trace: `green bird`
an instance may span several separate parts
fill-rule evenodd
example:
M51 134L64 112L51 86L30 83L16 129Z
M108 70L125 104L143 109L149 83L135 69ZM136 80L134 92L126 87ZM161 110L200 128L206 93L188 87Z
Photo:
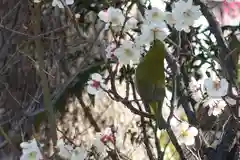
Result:
M163 43L159 40L155 40L152 45L148 52L144 57L142 61L137 66L135 75L136 89L142 100L146 108L145 108L147 112L154 114L156 119L156 123L159 129L163 129L167 127L167 124L164 119L162 115L162 108L163 102L165 95L165 84L164 63L165 47Z
M240 84L240 63L239 59L240 53L240 42L235 33L232 33L229 37L229 47L231 51L230 56L231 54L236 70L237 68L237 83Z

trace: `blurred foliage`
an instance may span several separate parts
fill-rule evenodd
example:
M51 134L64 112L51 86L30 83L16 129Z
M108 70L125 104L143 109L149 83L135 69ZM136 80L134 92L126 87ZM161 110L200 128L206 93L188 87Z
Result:
M96 73L100 73L105 70L103 61L99 61L98 63L96 60L95 64L96 63L95 65L91 65L86 69L82 72L81 71L79 72L68 81L55 90L55 92L51 95L53 95L52 99L52 103L54 107L55 111L60 112L58 113L64 114L66 111L66 107L65 109L67 97L68 98L71 97L71 96L76 94L77 95L80 93L84 92L84 87L85 87L87 82L90 78L91 74ZM37 130L42 121L47 119L45 111L40 113L34 116L34 124L36 128ZM92 95L89 95L89 99L93 99ZM93 101L92 101L93 103L95 102Z
M175 148L173 144L172 144L168 135L167 131L163 130L160 133L159 141L160 143L161 148L164 152L164 160L179 159L179 157L178 153Z

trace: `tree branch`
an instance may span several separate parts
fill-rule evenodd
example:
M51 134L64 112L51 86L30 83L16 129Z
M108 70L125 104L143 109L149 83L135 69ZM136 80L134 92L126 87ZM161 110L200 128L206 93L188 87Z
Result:
M221 50L219 56L221 63L223 71L224 70L226 78L232 82L234 82L234 78L236 74L235 71L235 67L231 56L230 55L226 61L225 58L231 51L228 46L223 36L223 34L221 28L214 15L203 2L200 1L202 0L194 0L194 1L196 5L200 5L202 14L204 15L207 20L209 24L209 28L211 33L215 36L216 40L217 43Z
M44 106L48 112L48 119L50 124L50 128L51 136L54 146L55 146L57 142L56 121L54 110L51 101L50 92L48 84L48 80L46 75L44 71L44 58L43 60L44 54L43 48L40 37L35 39L36 55L37 56L39 63L39 74L41 79L41 83L43 90ZM41 32L41 22L40 24L41 18L41 8L40 3L34 3L34 6L32 20L34 22L33 25L34 34L37 35Z

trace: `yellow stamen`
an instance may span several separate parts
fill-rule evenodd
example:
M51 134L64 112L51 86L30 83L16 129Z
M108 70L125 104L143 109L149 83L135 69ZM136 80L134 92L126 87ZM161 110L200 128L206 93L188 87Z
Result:
M220 82L218 81L213 81L213 86L216 90L220 89L221 85L220 87Z
M160 15L156 12L154 12L152 15L153 18L156 18Z
M182 137L187 137L188 136L188 132L185 130L186 131L182 131L181 134Z
M28 154L30 155L28 156L29 160L35 160L36 158L37 152L34 151Z
M125 53L127 56L131 56L132 54L130 50L131 49L125 49Z

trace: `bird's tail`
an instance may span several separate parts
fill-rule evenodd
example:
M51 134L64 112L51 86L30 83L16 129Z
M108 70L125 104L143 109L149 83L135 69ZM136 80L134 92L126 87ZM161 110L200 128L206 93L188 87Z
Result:
M160 130L163 129L167 129L167 125L168 127L167 123L164 118L162 114L162 106L163 102L162 101L158 102L160 101L156 102L153 102L148 105L150 105L149 109L150 107L151 113L153 113L155 116L156 125Z

